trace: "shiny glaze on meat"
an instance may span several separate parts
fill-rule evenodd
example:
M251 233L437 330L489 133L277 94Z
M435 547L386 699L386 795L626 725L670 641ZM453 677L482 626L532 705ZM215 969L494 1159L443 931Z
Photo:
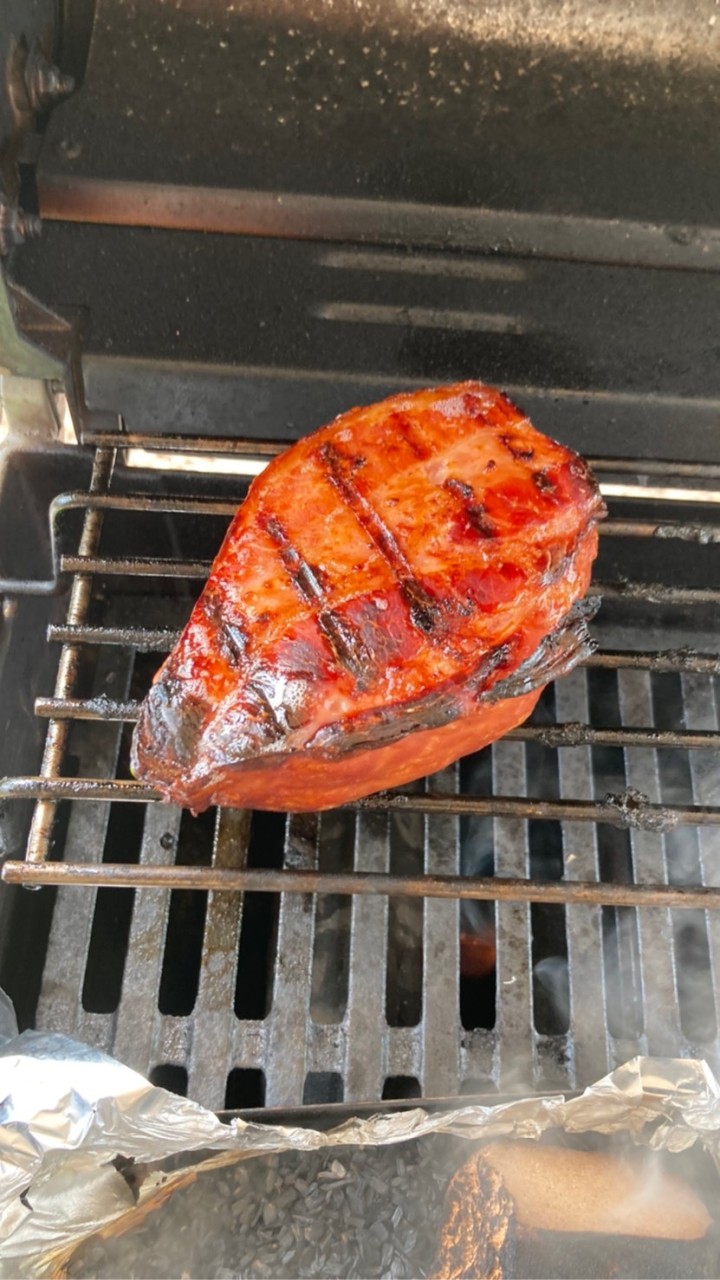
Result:
M133 770L170 800L200 811L211 803L275 809L322 809L429 773L499 737L530 713L542 686L489 703L492 687L526 662L586 592L597 547L596 521L604 512L596 486L581 458L543 435L500 393L477 382L465 383L393 397L370 407L351 410L275 459L255 482L233 521L184 634L155 679L134 734ZM587 651L587 637L544 674L542 683Z

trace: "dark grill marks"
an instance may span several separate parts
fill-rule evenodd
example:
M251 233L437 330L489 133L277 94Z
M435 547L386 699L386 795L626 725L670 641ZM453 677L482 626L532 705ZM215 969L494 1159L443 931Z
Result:
M358 748L390 743L414 731L436 728L449 723L466 712L473 702L480 702L488 695L492 700L492 685L488 691L488 686L496 672L502 672L510 663L519 640L518 635L512 635L509 640L491 650L483 656L475 670L467 674L461 682L450 680L440 687L402 703L376 707L356 715L342 724L334 723L321 728L308 745L331 751L337 757Z
M261 722L271 741L277 741L285 737L289 727L284 721L282 713L278 714L264 690L257 682L251 681L247 684L245 692L255 705L255 713Z
M238 668L243 666L250 649L250 636L245 618L239 613L236 606L229 606L225 594L211 583L206 586L203 598L203 604L205 616L212 627L216 629L218 645L223 656L230 666Z
M405 415L399 412L390 415L390 420L405 440L417 458L421 461L426 461L433 455L433 451L420 427Z
M234 666L241 666L249 645L248 636L238 624L219 618L219 627L221 644L230 664Z
M314 608L315 616L320 630L327 641L337 662L354 677L359 689L366 688L374 669L374 658L357 631L344 619L325 603L325 592L317 572L300 554L277 517L266 515L260 519L263 527L279 548L280 557L289 576L302 598Z
M319 448L318 456L328 478L346 505L369 536L397 579L400 591L409 608L410 618L414 626L428 635L436 633L441 625L440 607L438 603L415 577L405 556L390 530L365 496L358 490L351 476L352 460L341 454L332 444L326 443Z
M534 450L529 446L523 443L518 444L516 440L511 436L507 434L503 434L498 437L500 442L515 460L524 461L531 461L534 456Z
M485 507L476 500L474 491L471 485L461 480L449 477L444 483L444 488L452 493L456 494L462 499L463 507L463 513L470 527L482 537L487 538L493 538L497 536L497 530L487 515Z
M587 463L583 458L576 456L570 461L569 472L572 477L584 484L589 485L596 495L596 518L601 519L607 516L607 510L599 489L598 484Z
M450 491L458 494L467 501L472 501L475 496L472 486L468 482L453 478L447 478L444 483L444 487Z
M532 480L539 492L550 495L555 493L557 487L555 482L545 470L540 470L532 473Z

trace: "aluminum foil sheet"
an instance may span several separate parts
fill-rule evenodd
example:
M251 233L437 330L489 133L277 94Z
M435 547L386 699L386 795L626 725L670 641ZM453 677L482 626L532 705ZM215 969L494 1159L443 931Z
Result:
M434 1112L421 1109L351 1119L327 1132L236 1121L229 1125L195 1103L150 1084L145 1078L104 1054L67 1037L29 1032L14 1034L12 1011L0 1000L0 1089L0 1277L45 1276L69 1247L115 1219L156 1192L168 1174L150 1170L135 1195L115 1164L119 1156L149 1166L186 1152L191 1166L194 1152L228 1154L317 1149L341 1144L373 1145L403 1142L428 1133L448 1132L470 1140L507 1136L531 1139L554 1127L569 1133L624 1133L652 1149L679 1152L700 1141L720 1166L720 1087L704 1061L669 1059L635 1058L576 1097L529 1097L492 1107L474 1105Z

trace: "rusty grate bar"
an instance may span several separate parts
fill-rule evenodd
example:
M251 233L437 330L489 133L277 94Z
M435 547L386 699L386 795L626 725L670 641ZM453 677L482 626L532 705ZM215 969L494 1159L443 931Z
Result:
M180 630L166 628L152 629L140 627L114 627L91 625L80 626L52 624L48 628L47 635L50 642L99 645L110 645L135 648L140 652L169 652L177 642L181 634ZM717 656L717 668L720 673L720 655Z
M206 497L188 498L162 495L130 494L124 495L77 490L63 493L54 498L50 507L50 526L52 530L59 515L67 511L78 509L155 514L192 514L233 517L238 509L239 502ZM677 539L703 544L720 542L720 525L704 522L652 521L633 519L607 519L598 527L601 536Z
M185 561L152 557L115 557L77 554L61 556L61 571L65 573L141 576L160 576L174 578L206 578L210 570L211 561Z
M77 719L86 721L133 722L138 718L140 706L139 702L123 702L106 699L82 699L47 697L39 697L35 703L35 714L40 717L51 718Z
M225 454L246 455L252 457L273 457L283 452L294 441L264 440L247 438L207 437L194 437L189 435L167 434L160 435L126 432L90 432L85 433L84 443L93 447L136 448L154 451L221 455ZM652 459L597 457L588 459L591 468L596 472L642 475L668 475L672 477L690 477L711 480L720 479L720 464L704 462L681 462L670 459Z
M131 512L163 514L194 514L232 517L236 510L236 502L208 497L194 498L170 497L163 495L134 494L118 495L93 490L89 492L78 490L58 494L49 506L49 531L53 576L49 579L0 579L0 590L8 594L47 596L57 594L62 588L65 577L71 573L133 574L140 576L163 576L173 568L175 577L206 577L211 562L169 562L156 558L115 559L62 554L59 516L71 510ZM674 539L705 545L720 542L720 526L706 522L650 521L624 519L606 521L600 529L601 535L640 538ZM685 497L686 501L715 501L717 496L703 490L649 489L643 486L630 490L610 484L601 485L601 490L608 496L631 496L637 498ZM610 584L611 591L616 592L619 584Z
M82 864L46 863L32 865L12 860L5 863L2 878L7 882L38 886L48 884L126 887L148 887L269 893L299 893L345 895L374 895L559 904L582 903L587 905L654 906L720 910L720 888L702 885L635 884L573 881L538 881L509 877L482 877L427 875L414 877L387 873L298 870L232 869L217 867L131 865L123 863Z
M111 446L123 449L142 449L160 452L245 456L261 458L277 456L289 447L294 441L264 440L245 438L197 437L181 435L148 435L140 433L91 432L84 434L83 443L97 448Z
M604 536L675 539L705 545L720 542L720 525L702 522L652 521L608 519L599 526L599 534Z
M408 792L375 794L341 807L351 809L501 817L555 821L582 821L658 831L670 830L679 825L720 825L720 806L671 806L650 803L640 792L628 790L617 795L608 795L603 801L577 800L547 800L509 796L444 795ZM159 793L134 780L24 776L0 780L0 799L81 800L108 800L144 803L161 799Z
M51 512L56 513L76 509L123 511L156 514L203 514L233 517L238 508L239 502L204 497L196 498L175 497L164 495L94 493L83 490L76 490L61 494L52 501Z
M626 669L638 669L661 673L682 672L711 675L720 675L720 654L703 653L686 646L680 648L656 651L606 650L600 649L581 664L588 668L615 670Z
M661 672L679 672L720 675L720 654L702 653L690 648L683 648L655 651L619 650L598 650L581 664L587 667L618 669L625 667ZM80 644L130 646L141 652L169 652L179 640L180 630L165 628L154 629L139 627L78 626L51 624L48 628L48 640L54 642Z
M643 603L673 605L695 605L720 603L720 589L710 587L706 588L679 587L657 582L653 583L622 581L615 582L594 582L591 586L592 593L599 595L606 599L616 599L637 601Z
M80 554L61 556L61 572L89 575L128 576L155 576L177 578L206 578L211 568L211 561L185 561L153 557L116 557ZM618 582L592 582L590 592L601 597L662 604L685 605L720 604L720 588L691 588L671 586L663 583Z
M720 750L720 731L659 730L654 727L600 727L573 721L544 726L525 724L504 734L507 739L528 742L536 742L553 749L588 745L625 747L636 746L659 748L678 748L688 750ZM35 703L35 715L45 718L61 718L108 722L135 722L139 717L141 704L137 702L111 700L106 698L84 699L48 697L38 697Z
M26 856L28 863L41 862L48 854L55 814L55 802L53 796L47 796L36 805L29 833ZM55 778L60 768L67 743L69 722L63 719L49 721L40 773L47 779ZM74 644L65 644L61 651L55 686L55 695L62 699L71 695L76 681L80 650ZM81 626L85 621L92 593L92 578L79 575L72 584L66 622L71 626ZM111 479L116 456L114 448L101 448L95 453L90 484L90 493L99 493L107 490ZM98 546L102 528L103 514L98 510L90 510L85 513L79 547L81 555L90 556Z

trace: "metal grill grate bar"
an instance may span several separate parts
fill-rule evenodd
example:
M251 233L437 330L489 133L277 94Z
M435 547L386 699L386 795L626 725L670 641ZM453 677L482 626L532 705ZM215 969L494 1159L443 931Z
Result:
M497 1078L499 1089L512 1091L518 1080L537 1082L537 1071L532 981L531 910L529 902L503 902L498 900L495 907L496 927L496 993ZM520 820L496 817L493 824L494 869L496 877L514 876L529 879L531 873L528 825ZM493 787L510 787L524 792L527 786L525 752L523 744L501 741L494 744L492 753Z
M618 650L598 650L582 664L591 668L619 669L624 667L647 670L671 672L692 672L702 674L720 674L720 654L702 653L688 647L656 651ZM53 624L48 627L48 641L78 644L132 646L140 652L169 652L177 642L181 634L179 630L160 628L83 626L73 627L65 625Z
M602 823L654 830L670 829L681 824L720 824L720 806L663 805L650 802L640 793L626 792L608 796L602 801L576 800L549 801L540 799L494 795L489 797L464 794L455 798L442 795L400 792L374 794L345 807L372 810L413 812L454 815L488 815L497 817ZM107 800L142 802L161 799L159 794L137 782L119 779L18 777L0 780L0 799L32 798L60 800Z
M55 817L55 802L49 797L36 805L29 834L26 855L29 863L40 862L47 856ZM42 776L49 778L56 776L60 768L66 747L69 727L66 721L51 720L48 726L41 768ZM56 697L67 697L72 694L77 675L79 651L73 644L66 644L61 651L55 686ZM85 622L92 592L92 578L79 576L72 584L66 622L71 626L79 626ZM106 491L109 485L115 461L115 450L110 447L97 450L94 458L90 486L91 493ZM89 556L98 548L103 517L100 511L88 511L84 518L79 550L83 556Z
M243 894L237 890L230 893L209 892L207 902L197 995L192 1019L193 1037L188 1084L189 1095L201 1100L216 1111L225 1105L225 1087L231 1068L235 1065L234 1024L233 1010L238 962L238 942L243 914ZM221 870L246 867L251 823L251 815L247 810L221 811L216 818L212 866ZM296 1098L302 1095L297 1089L290 1089L282 1096Z
M230 501L206 497L190 498L161 495L99 493L77 490L61 494L53 500L53 511L58 512L74 509L80 509L157 514L202 514L233 517L238 509L239 501Z
M202 437L172 434L151 434L90 431L85 434L83 443L96 448L102 447L144 449L159 452L223 455L228 454L252 457L273 457L283 452L293 441L270 441L250 438ZM704 462L681 462L673 459L596 457L587 460L595 472L641 475L667 475L671 478L690 477L712 480L720 478L720 464Z
M720 541L720 525L702 522L684 523L672 521L662 521L618 520L608 519L602 523L599 529L600 536L640 538L676 539L701 545L713 544Z
M154 557L114 557L77 554L61 556L61 572L90 575L186 578L206 579L211 569L211 561L187 561ZM673 605L696 605L720 603L720 589L680 587L659 583L632 582L628 581L604 582L591 583L590 592L603 598L629 600L647 603Z
M637 923L644 1022L644 1052L656 1055L670 1055L682 1040L676 983L672 922L669 910L658 907L637 914ZM637 830L630 833L633 877L640 884L651 878L655 882L668 883L663 834ZM653 718L650 675L638 672L621 672L618 678L620 706L622 719L633 721L638 714L649 720ZM651 750L640 750L626 755L625 770L628 784L642 789L656 803L661 802L657 755Z
M70 886L59 890L55 905L38 1008L38 1025L47 1030L80 1035L84 1032L86 1019L82 1001L97 894L95 887L88 887L79 893ZM71 807L65 841L65 853L69 860L96 873L102 871L102 861L111 807L108 802L97 806L75 805ZM110 774L116 770L120 744L119 726L109 735L86 737L79 752L79 765L86 767L91 763ZM100 665L97 674L98 686L102 688L108 676L128 687L131 668L131 655L124 651L111 663L106 661ZM41 870L50 868L53 863L38 862L30 864ZM92 1037L97 1044L97 1026ZM68 939L72 939L72 947L68 947Z
M75 626L52 624L48 627L48 641L53 642L116 646L132 646L140 652L169 652L177 642L181 634L180 630L165 628L152 629L140 627L116 627L89 625ZM720 655L717 660L720 671Z
M266 1095L266 1105L281 1105L287 1097L302 1097L307 1069L307 1025L310 1015L311 978L313 957L313 928L314 904L310 895L282 895L279 907L271 1012L268 1021L267 1053L274 1067ZM316 814L289 816L286 826L284 866L300 870L315 871L318 866L319 821ZM293 1045L293 1052L287 1052L288 1045Z
M431 1096L452 1096L458 1091L459 1051L456 1032L460 1003L459 983L460 965L460 936L459 903L451 900L428 899L424 905L423 930L423 1010L421 1026L422 1046L422 1075L425 1093ZM425 870L427 874L455 876L460 872L460 843L459 816L453 814L449 816L427 816L425 820ZM459 768L456 764L430 778L427 785L454 799L459 792Z
M709 674L720 674L720 654L702 653L686 646L680 648L657 651L599 650L585 661L583 665L588 668L618 670L626 668L662 672L689 672Z
M293 441L265 440L243 438L203 437L167 434L160 435L125 432L120 433L91 431L84 434L83 443L95 448L110 447L125 449L139 449L180 454L236 455L257 458L277 456L291 445Z
M114 1052L123 1061L146 1075L162 1061L161 1039L162 1023L158 1003L170 901L170 888L149 888L135 895L121 994L116 1017ZM146 809L140 851L140 865L170 867L174 864L176 847L180 829L182 811L174 806L151 806Z
M572 1085L581 1089L613 1067L606 1006L606 988L603 963L602 907L570 903L566 908L566 925L568 956L568 990L569 1016L573 1031ZM590 881L600 879L597 828L564 821L562 831L564 876L569 880ZM566 797L592 794L594 785L592 752L585 746L576 751L559 753L558 774L560 795ZM589 719L588 677L584 670L575 670L555 687L556 715Z
M716 682L701 677L684 675L682 679L683 708L687 724L695 729L713 731L719 727ZM689 756L689 766L693 798L703 803L720 802L720 772L709 759ZM720 834L710 829L700 829L697 834L701 882L708 886L720 886ZM711 984L716 1033L720 1036L720 921L711 912L706 918Z
M211 561L185 561L155 557L118 557L98 556L78 554L61 556L61 572L88 575L131 576L137 577L154 576L177 578L206 578L211 568Z
M387 1044L388 1032L385 1007L389 899L382 897L354 897L351 906L351 920L347 1007L344 1022L344 1055L343 1070L346 1098L381 1097L387 1069ZM388 874L390 864L389 822L386 814L359 813L357 817L354 862L356 868L361 865L365 872L378 875ZM362 1053L352 1053L351 1046L363 1045Z
M691 750L720 750L720 731L659 730L654 727L600 727L577 721L559 721L551 726L523 725L509 732L504 736L511 740L539 743L550 748L575 747L585 745L624 746L646 746L656 748L679 748ZM41 698L35 701L35 714L41 717L72 718L87 721L114 721L135 722L139 716L141 703L137 702L121 702L112 700Z
M671 605L696 605L720 603L720 589L708 587L704 588L680 587L655 582L651 583L624 581L616 582L595 582L591 584L591 591L605 599L618 599L652 604Z
M78 490L63 493L54 498L50 510L51 529L61 514L69 510L108 511L152 514L203 515L232 518L237 513L239 502L208 497L190 498L150 494L121 494ZM707 522L652 521L627 519L606 519L599 528L600 535L614 537L676 539L708 545L720 541L720 526ZM644 496L644 490L640 490L630 496L640 498ZM695 500L704 491L691 491ZM713 494L708 493L708 501Z
M351 896L361 894L562 904L571 902L620 906L669 906L685 909L720 909L720 888L698 885L638 884L530 880L508 876L493 878L460 876L409 876L371 873L315 872L292 870L230 869L189 866L175 867L126 865L121 863L87 864L31 864L10 860L4 866L3 877L8 883L110 886L129 888L163 887L218 891L248 891L266 893L327 893Z

